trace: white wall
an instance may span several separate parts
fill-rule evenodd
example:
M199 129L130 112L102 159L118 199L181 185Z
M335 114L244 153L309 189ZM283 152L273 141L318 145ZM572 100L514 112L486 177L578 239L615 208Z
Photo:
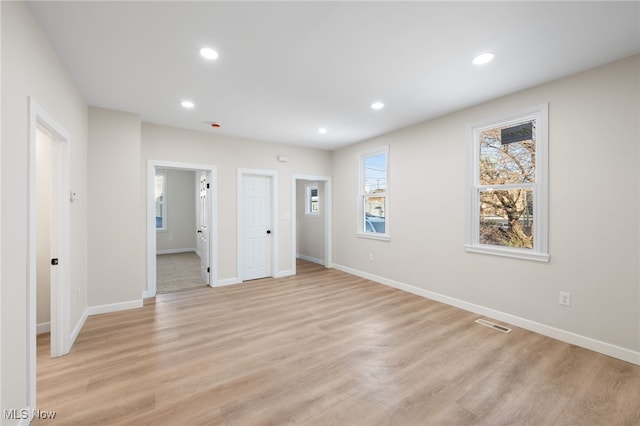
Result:
M217 240L219 259L218 280L233 280L239 276L237 269L237 168L264 169L278 171L279 215L279 264L277 273L286 273L292 270L291 260L293 256L291 240L291 175L296 174L319 175L331 175L330 152L229 137L207 132L198 132L145 123L142 123L142 163L146 169L147 160L180 162L181 163L209 164L217 167L217 178L218 194L211 194L217 199L218 211L218 235L211 237ZM288 159L287 164L277 161L277 155L285 155Z
M157 231L156 243L156 247L159 253L166 252L196 250L196 198L195 171L162 169L158 171L167 174L167 227L166 231Z
M324 216L325 212L324 208L325 204L324 193L324 182L297 180L296 185L296 210L297 216L296 218L297 256L308 260L324 262ZM306 191L305 186L312 183L316 184L318 187L319 215L306 215Z
M38 129L36 139L36 193L36 246L37 250L36 259L36 297L37 303L36 324L50 323L50 293L51 267L50 263L51 255L51 205L52 149L53 140L45 133Z
M91 199L89 207L89 306L97 306L140 300L142 291L146 287L144 214L140 173L140 117L134 114L99 108L89 107L89 145L88 156L89 172L88 176Z
M75 326L86 309L87 255L86 215L87 209L86 166L87 106L75 84L22 2L0 2L2 10L1 34L2 44L2 162L1 166L2 198L1 213L2 225L1 271L2 277L1 342L0 346L2 367L1 382L2 387L0 409L22 409L27 403L27 248L28 222L27 187L28 177L28 127L27 100L29 95L70 133L71 184L80 196L71 206L71 282L72 288L71 307L71 327Z
M339 265L476 305L581 336L626 349L628 355L640 362L639 207L639 57L633 57L436 119L333 152L334 206L334 262ZM550 263L541 263L465 252L465 161L468 124L496 117L549 101L550 193ZM357 152L385 144L390 145L390 242L356 238L357 194ZM572 307L558 305L559 290L572 293ZM370 253L374 254L374 262L367 260Z

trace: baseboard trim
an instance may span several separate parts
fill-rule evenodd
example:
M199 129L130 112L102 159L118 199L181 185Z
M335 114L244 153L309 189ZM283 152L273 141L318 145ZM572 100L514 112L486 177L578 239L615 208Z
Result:
M198 254L197 249L195 248L181 248L179 249L173 249L157 250L156 254L158 255L167 254L171 254L184 253L193 252L197 254Z
M218 280L217 279L211 287L219 287L238 284L242 283L242 281L237 277L233 277L235 278L230 278Z
M50 331L50 322L45 322L43 323L38 323L36 326L36 333L37 335L47 333L51 332Z
M139 308L143 307L143 299L138 299L140 300L135 300L110 304L100 305L88 307L86 311L87 316L91 316L101 314L114 312L131 309Z
M325 262L324 260L301 254L297 254L296 256L297 258L311 262L325 266Z
M282 278L284 277L293 276L294 274L292 270L284 270L286 271L281 271L275 274L274 278Z
M333 267L341 271L426 298L510 324L562 341L638 365L640 365L640 352L635 351L564 330L506 313L441 294L386 278L334 263Z

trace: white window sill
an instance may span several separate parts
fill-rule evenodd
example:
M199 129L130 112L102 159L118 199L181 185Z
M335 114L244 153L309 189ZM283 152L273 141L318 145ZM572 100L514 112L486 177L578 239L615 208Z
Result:
M359 232L357 234L356 232L356 237L360 238L385 241L390 241L391 239L390 235L386 234L369 233Z
M527 249L520 249L497 247L482 245L465 245L465 251L469 252L501 256L521 259L542 262L549 262L550 256L546 253L535 252Z

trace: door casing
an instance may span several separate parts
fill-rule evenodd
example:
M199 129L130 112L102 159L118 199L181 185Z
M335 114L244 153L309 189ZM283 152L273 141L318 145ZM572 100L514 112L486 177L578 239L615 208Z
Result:
M28 230L27 311L28 337L27 341L28 371L28 405L32 408L36 408L36 341L37 327L36 312L37 308L36 299L36 244L36 150L37 128L46 133L52 138L52 162L51 215L51 256L59 259L58 265L51 271L51 296L50 341L52 358L68 354L73 343L70 331L71 299L71 276L70 272L71 256L70 163L70 133L30 96L28 100L29 114L28 166Z
M184 163L171 161L153 160L148 160L147 169L147 283L147 290L142 293L142 298L154 297L156 293L156 281L157 277L156 264L156 238L155 215L155 176L157 168L196 171L206 171L210 188L207 204L209 208L208 222L209 236L209 262L211 270L209 286L214 287L218 280L218 272L217 235L217 170L216 166L205 164Z
M297 270L296 265L297 243L297 181L307 181L320 182L324 183L324 206L322 206L324 222L323 224L324 232L324 266L332 269L332 186L331 177L327 176L305 175L292 175L291 204L292 208L291 215L292 228L291 232L292 238L291 242L292 252L292 258L291 262L293 275L295 275Z

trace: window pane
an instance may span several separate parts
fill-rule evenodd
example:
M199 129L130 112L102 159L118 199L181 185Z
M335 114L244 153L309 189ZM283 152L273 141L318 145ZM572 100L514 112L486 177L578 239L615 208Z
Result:
M479 242L482 244L521 248L533 248L533 189L512 189L508 190L480 190L480 229Z
M162 204L156 203L156 207L155 211L156 215L156 228L158 229L162 229L163 227L163 222L164 214L163 216L164 205Z
M480 133L480 150L479 179L481 185L492 185L526 183L535 183L535 171L535 142L536 120L530 120L525 122L512 123L507 126L493 128ZM517 140L525 137L529 139ZM509 142L514 139L518 141Z
M387 186L387 177L386 154L380 154L364 158L364 194L373 194L382 192L386 192Z
M164 201L164 188L165 184L164 175L156 175L155 178L155 198L156 202L160 202Z
M385 197L369 196L364 196L364 232L385 233L385 214L384 210L385 202Z

